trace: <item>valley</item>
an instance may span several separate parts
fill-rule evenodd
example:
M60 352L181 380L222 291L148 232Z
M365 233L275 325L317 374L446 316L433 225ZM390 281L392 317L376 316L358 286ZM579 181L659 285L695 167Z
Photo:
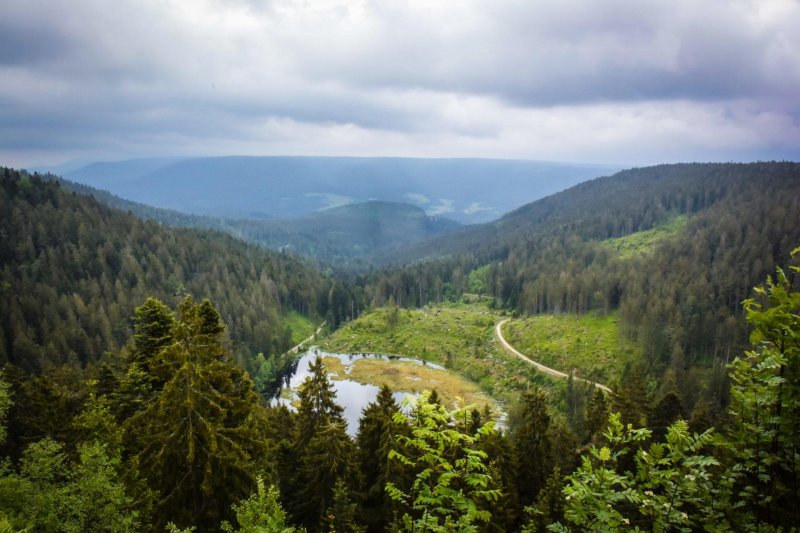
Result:
M76 521L73 509L24 508L11 495L22 489L33 498L54 498L62 482L31 479L29 462L57 455L73 473L93 459L128 466L103 470L103 491L144 518L135 529L162 528L174 519L186 527L235 519L237 506L272 486L272 515L323 532L341 516L344 531L360 531L361 520L375 531L385 530L397 512L410 517L417 512L397 498L427 479L414 446L445 450L436 461L473 461L486 486L504 496L484 501L476 492L465 492L504 531L522 530L539 520L524 510L546 498L573 495L583 510L594 505L579 495L594 469L607 464L637 494L665 494L664 486L641 486L641 479L699 468L715 483L697 488L683 500L687 523L722 526L760 514L764 494L791 503L793 492L761 484L735 469L772 430L761 422L762 411L793 404L796 387L770 388L770 383L792 383L797 368L793 337L797 307L797 262L800 168L796 163L672 165L634 169L584 183L523 206L489 223L460 226L403 204L372 202L342 206L287 221L229 220L175 212L136 204L75 184L8 169L2 171L0 322L0 410L7 432L3 449L12 466L0 479L0 508L19 528L49 520ZM575 505L565 500L542 521L580 524ZM784 437L775 440L774 475L791 476ZM738 492L717 483L722 477L759 495L743 507L731 503ZM672 451L675 463L652 465L646 459L680 440L691 447ZM774 420L788 440L794 438L794 412L789 406ZM634 459L606 456L604 448L623 445L636 450ZM620 506L619 515L646 525L650 517ZM203 471L208 494L182 481ZM712 499L726 509L723 517L701 511ZM782 513L774 523L791 524L792 513ZM85 491L69 480L68 490L85 497ZM610 503L619 492L605 488Z
M277 0L193 1L1 0L0 16L0 533L800 533L800 31L800 0L690 1L429 1Z

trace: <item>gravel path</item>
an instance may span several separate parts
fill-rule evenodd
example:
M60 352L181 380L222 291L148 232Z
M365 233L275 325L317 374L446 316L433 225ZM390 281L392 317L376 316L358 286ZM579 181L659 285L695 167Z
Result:
M529 358L517 350L503 337L501 326L511 319L504 319L496 325L496 336L505 350L533 366L539 371L550 376L565 379L570 376L565 373L548 367ZM604 385L581 378L573 377L576 381L580 381L593 384L596 387L608 393L614 393L611 389Z

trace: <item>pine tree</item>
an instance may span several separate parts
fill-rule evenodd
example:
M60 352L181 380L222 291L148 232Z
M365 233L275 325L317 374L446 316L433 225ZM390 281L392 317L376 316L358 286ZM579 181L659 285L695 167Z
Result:
M654 407L649 422L649 426L656 440L661 440L666 433L667 427L679 419L686 419L686 413L679 395L674 391L669 391Z
M523 395L519 408L518 421L511 434L511 438L515 453L517 466L516 485L521 505L528 505L533 503L539 491L552 471L551 444L548 437L548 430L550 423L550 417L547 411L547 398L545 392L538 388L534 388Z
M289 525L287 514L282 508L278 497L279 493L275 486L265 487L263 479L257 478L257 490L245 500L233 506L233 510L239 527L235 529L229 522L223 522L220 529L227 533L303 533L304 529L297 529Z
M206 320L212 315L204 304L196 305L188 296L179 306L178 316L171 330L172 343L162 348L156 357L155 373L166 378L163 388L156 399L132 417L126 424L129 433L139 437L135 444L135 458L140 464L143 473L160 495L156 507L155 524L163 527L169 520L181 525L196 524L202 530L216 524L229 513L232 502L249 494L255 485L253 457L264 452L264 447L252 425L255 410L260 409L251 381L242 371L224 360L229 354L221 344L222 332L217 322Z
M336 403L335 392L321 359L317 357L309 368L311 374L300 387L299 396L300 403L297 414L292 454L295 460L295 472L288 484L288 489L285 493L291 513L310 530L316 530L323 521L325 512L333 500L333 490L336 482L352 474L353 445L346 431L346 423L343 417L343 408Z
M352 499L350 495L350 491L343 480L339 479L334 486L332 503L325 513L323 523L322 531L330 533L364 533L365 529L359 522L358 511L358 505Z
M383 532L390 521L396 507L385 491L385 484L390 479L396 484L402 486L408 485L401 480L402 470L396 463L389 461L388 455L398 436L402 434L404 426L395 423L393 419L394 414L400 411L389 386L383 384L376 399L365 408L359 423L359 428L356 440L357 444L357 460L362 483L360 498L364 519L369 531Z
M589 440L594 440L600 431L606 427L609 413L608 401L604 392L596 387L586 407L586 424Z
M134 340L134 346L130 356L131 362L137 362L144 366L147 371L152 371L149 367L164 348L172 342L172 332L175 319L171 310L157 299L150 297L140 306L134 309L135 313L132 319L135 327Z

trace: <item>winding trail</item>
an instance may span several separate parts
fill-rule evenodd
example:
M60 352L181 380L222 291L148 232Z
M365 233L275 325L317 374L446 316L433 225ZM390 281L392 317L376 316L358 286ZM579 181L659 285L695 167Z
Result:
M323 322L310 337L306 338L296 345L288 350L284 355L293 353L298 352L303 345L313 340L315 336L319 334L326 324L326 322Z
M541 364L527 357L517 350L503 337L502 330L502 325L511 319L504 319L497 324L496 329L496 336L506 351L528 363L542 373L558 378L567 379L569 375ZM581 378L572 376L574 380L589 383L602 390L608 393L614 393L611 389L604 385Z

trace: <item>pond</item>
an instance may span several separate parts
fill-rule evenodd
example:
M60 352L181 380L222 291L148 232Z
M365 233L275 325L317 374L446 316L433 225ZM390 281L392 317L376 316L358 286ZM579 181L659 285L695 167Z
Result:
M456 397L463 398L465 403L489 404L493 412L503 414L496 402L478 390L477 386L437 364L410 358L369 353L351 354L331 353L312 348L300 356L293 373L285 376L285 389L276 401L291 406L297 399L297 392L300 386L310 374L309 367L316 357L322 357L335 390L337 403L343 407L349 433L352 437L356 434L363 409L377 397L381 384L386 383L392 388L396 400L400 403L409 395L414 395L425 389L436 389L449 409Z

